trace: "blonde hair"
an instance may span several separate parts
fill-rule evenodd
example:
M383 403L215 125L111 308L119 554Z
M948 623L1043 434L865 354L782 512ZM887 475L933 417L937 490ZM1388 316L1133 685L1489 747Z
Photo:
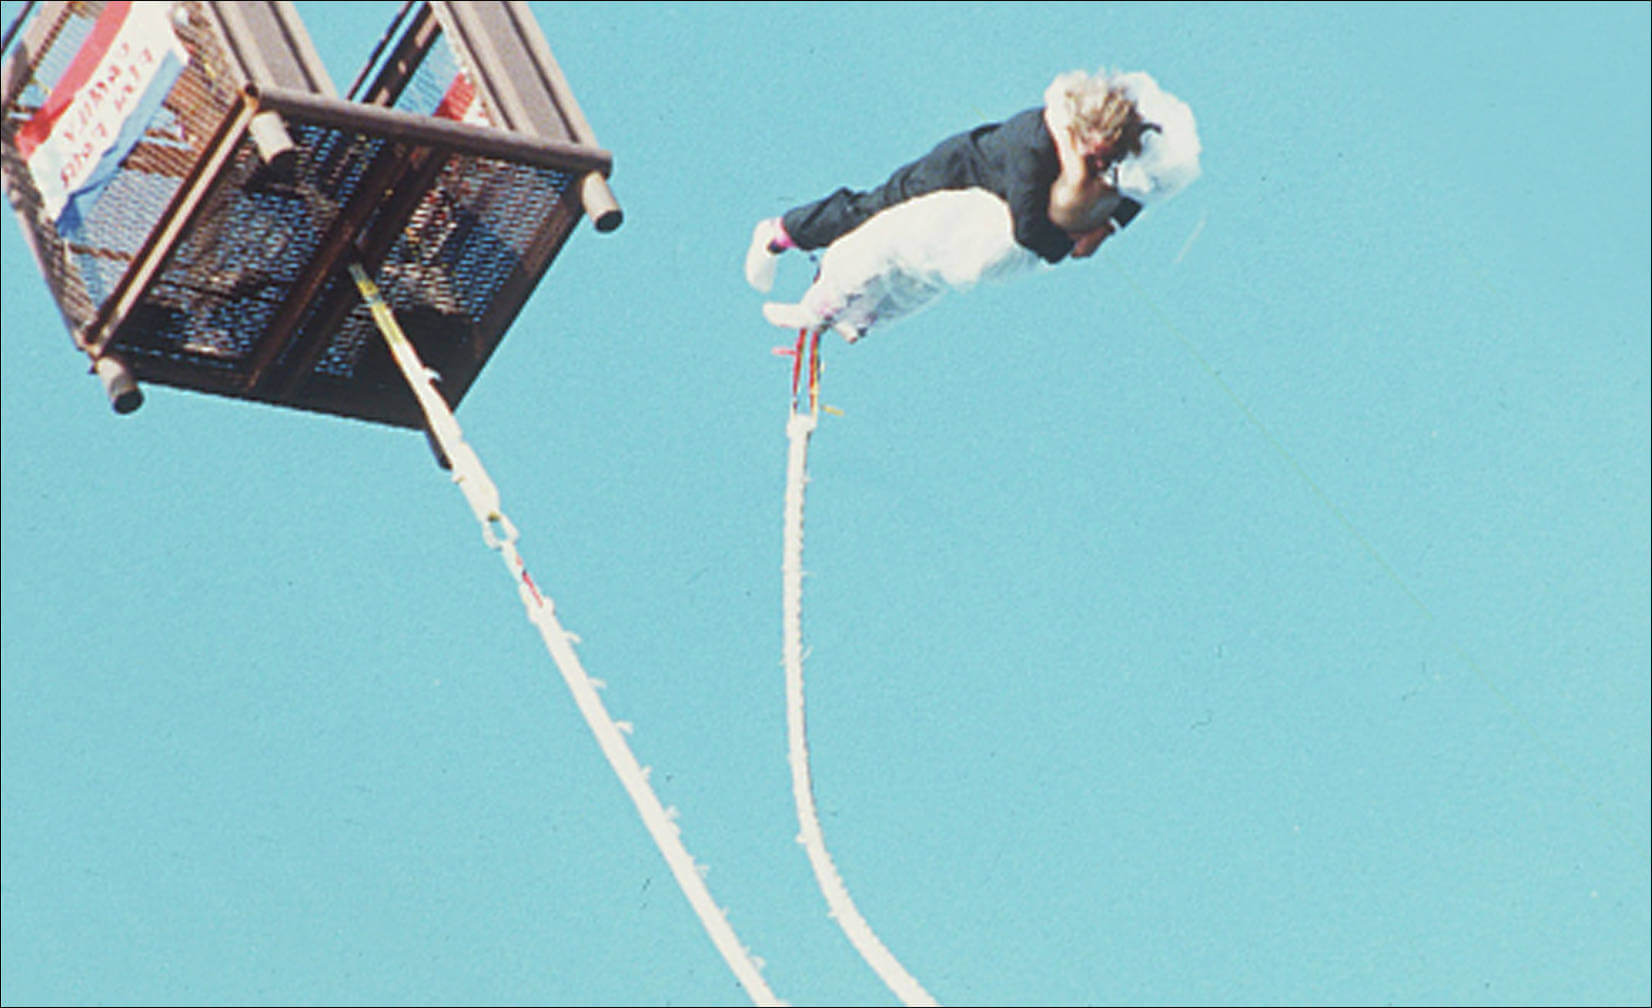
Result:
M1145 122L1129 90L1115 75L1103 72L1092 75L1083 71L1073 71L1058 76L1047 89L1045 98L1056 127L1066 129L1080 153L1087 157L1098 157L1110 165L1141 153L1143 132L1158 129L1157 125Z

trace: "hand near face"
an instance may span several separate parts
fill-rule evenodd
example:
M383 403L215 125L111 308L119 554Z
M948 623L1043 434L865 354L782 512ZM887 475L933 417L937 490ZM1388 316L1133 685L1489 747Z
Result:
M1058 128L1050 130L1060 161L1060 173L1051 187L1048 212L1051 221L1077 238L1082 235L1088 237L1100 230L1106 231L1089 241L1087 255L1111 233L1112 227L1106 217L1118 195L1108 180L1108 159L1101 154L1082 151L1069 130Z

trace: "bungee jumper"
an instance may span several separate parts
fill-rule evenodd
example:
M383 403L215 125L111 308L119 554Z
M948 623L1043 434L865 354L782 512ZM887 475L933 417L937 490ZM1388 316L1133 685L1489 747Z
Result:
M1091 256L1104 240L1131 222L1144 207L1170 199L1198 177L1200 146L1192 111L1145 72L1077 71L1059 74L1046 89L1043 105L950 137L921 158L896 170L881 186L865 192L845 188L756 224L745 260L746 281L763 293L772 289L780 255L788 250L824 250L815 280L797 303L766 303L762 313L773 325L796 330L834 329L850 342L932 303L949 289L964 290L983 280L1004 279L1037 267Z

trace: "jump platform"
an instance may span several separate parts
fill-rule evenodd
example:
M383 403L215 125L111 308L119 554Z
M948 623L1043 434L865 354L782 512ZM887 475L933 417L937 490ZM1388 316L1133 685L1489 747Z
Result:
M141 3L40 3L4 62L0 148L5 190L74 342L101 376L118 412L136 408L143 382L416 429L425 421L348 275L354 261L371 273L451 407L463 398L583 216L604 232L619 226L623 215L606 182L613 157L599 146L525 3L422 3L407 6L360 78L359 101L338 98L291 3Z

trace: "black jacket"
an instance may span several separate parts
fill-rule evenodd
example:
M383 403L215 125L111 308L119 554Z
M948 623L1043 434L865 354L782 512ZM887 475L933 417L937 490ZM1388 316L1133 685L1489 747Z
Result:
M1003 122L983 125L940 142L929 154L896 170L880 187L863 193L842 188L820 200L791 209L783 217L783 226L799 249L823 248L886 208L929 193L946 189L983 188L1007 202L1014 222L1015 241L1050 263L1062 261L1075 245L1066 232L1051 222L1048 215L1049 190L1060 172L1059 156L1040 107L1024 111ZM1121 228L1141 210L1137 202L1123 196L1111 216Z

